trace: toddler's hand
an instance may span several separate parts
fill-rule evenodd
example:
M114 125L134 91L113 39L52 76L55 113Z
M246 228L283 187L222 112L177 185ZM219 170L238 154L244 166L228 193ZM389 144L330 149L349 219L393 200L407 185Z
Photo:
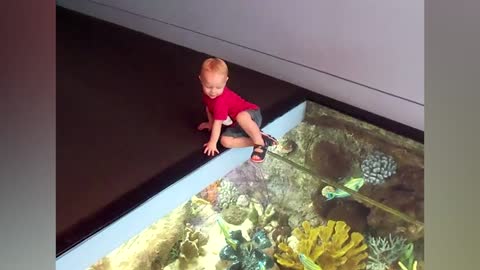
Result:
M208 129L209 131L211 130L211 126L209 122L204 122L202 123L197 127L200 131L204 129Z
M204 144L205 149L204 150L204 154L207 154L209 156L214 156L216 152L218 155L219 151L217 149L216 143L210 142L209 140L209 142Z

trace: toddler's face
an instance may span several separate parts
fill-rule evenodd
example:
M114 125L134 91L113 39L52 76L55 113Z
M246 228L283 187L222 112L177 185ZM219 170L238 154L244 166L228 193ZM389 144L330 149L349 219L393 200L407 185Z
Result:
M209 98L213 99L222 94L226 84L228 77L223 74L219 73L204 71L199 77L201 82L204 94L208 96Z

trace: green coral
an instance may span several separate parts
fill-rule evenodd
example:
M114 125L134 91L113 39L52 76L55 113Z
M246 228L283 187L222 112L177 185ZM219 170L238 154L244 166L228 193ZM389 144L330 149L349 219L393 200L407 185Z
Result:
M388 237L368 237L369 253L370 253L369 258L367 265L367 270L386 270L398 260L407 249L406 239L402 237L395 236L395 237L390 234Z
M299 254L304 254L324 270L356 270L365 269L366 265L364 261L368 256L366 251L367 245L363 242L364 238L362 234L355 232L349 234L350 228L345 222L329 220L326 225L322 225L317 227L312 227L308 221L304 221L301 228L295 228L292 233L299 241L294 249L285 243L279 243L278 248L283 252L274 254L279 264L292 269L303 270L304 266L299 259Z

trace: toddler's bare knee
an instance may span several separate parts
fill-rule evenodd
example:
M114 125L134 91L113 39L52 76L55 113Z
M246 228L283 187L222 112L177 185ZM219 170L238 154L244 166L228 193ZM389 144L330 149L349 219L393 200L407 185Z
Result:
M221 145L226 148L231 148L232 144L232 139L231 137L223 136L222 136L220 140Z

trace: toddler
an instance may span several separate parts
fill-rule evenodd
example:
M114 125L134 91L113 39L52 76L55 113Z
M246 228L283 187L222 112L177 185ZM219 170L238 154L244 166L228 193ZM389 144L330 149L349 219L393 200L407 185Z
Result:
M217 146L218 140L226 148L236 148L253 146L253 150L251 156L252 161L258 163L263 162L267 151L267 147L278 144L276 139L260 130L262 119L260 108L256 105L245 100L225 86L228 79L228 68L225 62L218 58L209 58L203 62L199 77L203 91L203 101L205 106L208 122L201 123L198 127L199 130L207 129L211 131L210 140L204 144L204 153L211 157L218 153ZM222 125L228 126L221 135Z

